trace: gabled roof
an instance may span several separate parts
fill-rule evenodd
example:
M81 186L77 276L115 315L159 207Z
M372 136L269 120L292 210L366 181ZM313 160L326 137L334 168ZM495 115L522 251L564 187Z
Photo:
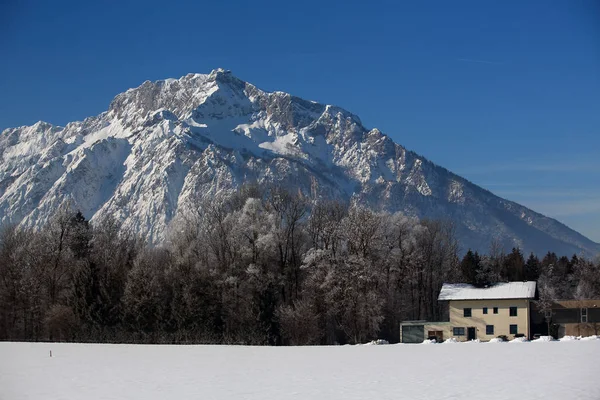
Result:
M444 283L441 290L438 300L468 300L491 299L530 299L535 297L536 281L528 281L526 282L506 282L496 283L489 286L480 288L470 284L460 283Z

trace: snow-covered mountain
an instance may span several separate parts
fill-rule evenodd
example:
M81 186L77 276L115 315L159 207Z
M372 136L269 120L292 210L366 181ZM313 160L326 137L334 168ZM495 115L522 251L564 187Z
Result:
M469 247L485 251L493 237L500 238L507 247L516 246L542 254L549 250L563 254L600 252L600 246L562 224L513 202L502 199L397 144L378 130L365 128L358 117L340 108L301 99L282 92L266 92L233 76L229 71L219 69L207 74L190 74L180 78L145 83L116 96L105 113L60 127L39 121L36 125L4 130L0 135L0 223L21 223L28 226L41 226L60 204L68 199L88 218L94 220L108 214L117 217L126 228L133 229L155 243L164 239L169 222L191 199L232 190L246 182L275 182L301 190L305 195L315 198L321 196L351 199L379 209L398 210L421 217L449 218L455 221L463 249Z

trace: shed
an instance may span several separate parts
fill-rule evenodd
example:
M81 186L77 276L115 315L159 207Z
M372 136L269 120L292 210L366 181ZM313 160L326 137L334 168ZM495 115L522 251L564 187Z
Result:
M422 343L424 340L424 326L426 322L425 320L420 320L418 321L405 321L401 323L400 328L400 343Z

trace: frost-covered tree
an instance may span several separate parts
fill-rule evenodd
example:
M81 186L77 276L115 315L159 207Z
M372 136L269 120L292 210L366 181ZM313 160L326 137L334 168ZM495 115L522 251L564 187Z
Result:
M350 207L348 214L342 221L342 229L347 248L349 254L365 258L379 256L376 252L379 248L382 231L382 215L364 207L354 205Z
M279 267L284 283L281 293L284 303L289 304L299 297L300 285L300 267L302 263L302 252L305 248L307 240L304 229L305 220L308 210L307 201L299 194L294 194L279 187L271 187L267 195L265 207L274 217L274 227L273 231L275 244L277 249Z
M573 267L575 278L577 284L574 295L574 298L579 300L599 298L600 294L600 263L595 263L581 258L577 258Z
M75 213L72 209L70 203L65 203L58 210L48 223L41 231L39 235L36 235L37 241L37 252L39 256L40 265L39 266L43 281L46 286L46 294L48 298L49 307L57 304L63 295L64 291L67 287L67 279L70 272L69 269L75 264L75 255L71 248L75 231L73 220Z
M383 304L383 299L377 287L378 281L377 271L367 258L354 255L347 258L338 265L338 276L340 288L339 293L341 302L340 307L339 324L351 343L360 343L376 338L383 318L382 308Z
M348 213L348 208L346 204L333 200L319 200L312 208L308 219L307 228L307 232L310 238L312 248L319 249L330 250L334 256L338 251L343 234L343 230L341 226L341 222Z
M476 272L475 281L475 285L479 287L485 287L500 281L501 277L496 268L497 265L494 259L486 255L482 257L480 261L478 270Z
M160 334L160 329L164 320L169 302L163 273L170 267L171 261L167 252L160 249L146 249L137 256L133 267L128 274L123 298L124 312L124 322L131 331L140 335L141 340L148 340L157 341Z

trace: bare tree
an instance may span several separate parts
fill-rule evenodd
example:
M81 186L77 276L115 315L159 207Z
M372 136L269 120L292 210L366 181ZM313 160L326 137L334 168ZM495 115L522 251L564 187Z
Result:
M555 296L554 289L549 285L547 281L541 280L538 285L539 299L535 303L538 309L544 316L545 320L547 324L547 329L548 335L550 335L551 329L552 313Z
M310 302L305 300L296 300L293 305L287 306L281 305L277 311L277 315L281 324L281 331L282 335L290 345L307 345L318 344L322 334L319 324L319 315L315 309L314 305Z
M26 305L27 301L25 289L26 271L24 267L27 260L28 245L30 234L26 231L13 225L4 226L0 232L0 339L4 339L15 340L24 339L24 320L23 316L27 313Z

